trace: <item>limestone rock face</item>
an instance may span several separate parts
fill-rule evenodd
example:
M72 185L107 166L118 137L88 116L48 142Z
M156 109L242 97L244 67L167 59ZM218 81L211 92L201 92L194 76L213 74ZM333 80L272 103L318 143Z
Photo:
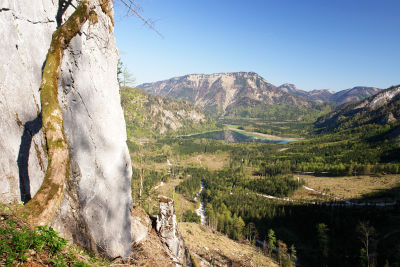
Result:
M131 192L131 164L126 142L126 129L120 102L119 90L116 74L118 55L114 39L112 16L104 13L98 0L91 0L97 18L86 22L80 34L73 38L65 53L60 72L59 87L59 100L64 113L66 135L70 145L71 165L71 175L64 198L52 225L65 236L91 250L102 253L110 258L130 256L132 242L131 231L130 209L132 205ZM2 0L0 4L0 50L0 131L0 202L26 201L36 193L42 182L47 165L45 142L41 128L39 87L41 79L41 69L45 60L53 31L71 15L78 3L74 0L68 6L59 6L59 1L43 0L32 3L22 0Z
M39 87L41 79L41 69L45 59L50 42L52 32L55 28L56 24L54 16L57 12L57 7L43 1L28 6L24 0L17 1L0 1L0 52L0 173L0 201L7 203L21 200L26 201L37 192L42 182L47 165L47 157L44 151L45 141L41 128Z
M169 198L164 196L159 196L160 210L160 214L157 216L156 229L160 237L161 241L165 244L170 255L174 260L178 266L190 266L190 258L187 251L183 238L179 232L175 214L174 209L173 200Z

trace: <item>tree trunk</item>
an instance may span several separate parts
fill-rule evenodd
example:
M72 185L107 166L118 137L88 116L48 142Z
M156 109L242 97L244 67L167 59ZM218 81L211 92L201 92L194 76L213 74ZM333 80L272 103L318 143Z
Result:
M39 225L48 224L54 216L61 202L64 193L66 181L69 177L70 167L69 148L64 129L63 113L58 101L58 84L59 72L65 50L73 37L77 35L83 25L88 19L90 13L96 13L90 11L88 0L83 0L79 4L74 12L63 25L62 25L53 33L51 42L43 72L40 90L42 117L42 125L46 140L48 157L48 164L44 180L39 190L33 198L23 207L28 214L28 221L35 225Z

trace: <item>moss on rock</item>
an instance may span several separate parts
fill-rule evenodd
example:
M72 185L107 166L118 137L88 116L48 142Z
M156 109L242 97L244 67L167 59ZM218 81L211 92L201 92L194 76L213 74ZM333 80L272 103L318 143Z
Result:
M70 164L68 143L65 136L64 127L63 114L58 99L58 84L59 72L64 53L72 38L76 36L85 22L89 19L90 13L89 4L87 0L83 0L79 4L74 13L70 16L66 22L62 25L53 33L51 42L42 76L41 88L41 95L42 123L47 145L48 160L48 164L44 180L39 190L33 198L29 201L25 207L28 214L28 219L32 224L41 225L49 223L60 205L65 189L65 185L70 173Z

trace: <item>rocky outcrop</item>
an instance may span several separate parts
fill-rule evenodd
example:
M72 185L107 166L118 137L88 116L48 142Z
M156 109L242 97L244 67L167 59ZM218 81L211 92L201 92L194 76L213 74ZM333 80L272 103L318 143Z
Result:
M130 210L132 205L131 192L131 164L126 142L125 124L121 107L116 72L118 57L113 33L112 6L104 7L105 1L92 0L93 8L92 17L84 24L80 34L73 38L65 53L61 68L58 91L60 104L63 110L65 131L70 146L71 174L61 206L52 222L52 226L66 237L93 251L101 253L111 258L129 256L132 244ZM77 5L77 1L57 1L47 0L31 3L21 0L5 0L0 3L1 47L0 62L0 127L2 134L0 138L0 202L27 201L36 193L42 182L47 163L46 146L41 127L39 87L41 79L41 71L51 39L52 32L71 15Z
M365 100L355 107L355 109L365 108L369 108L373 110L381 107L384 105L386 105L391 102L394 98L400 94L400 86L394 86L390 88L381 92L381 93L377 94L372 97Z
M163 196L159 196L160 209L160 213L157 217L156 230L161 239L161 242L166 246L168 253L178 266L191 266L190 257L187 249L184 242L183 238L178 229L178 225L176 219L176 215L174 211L173 199Z

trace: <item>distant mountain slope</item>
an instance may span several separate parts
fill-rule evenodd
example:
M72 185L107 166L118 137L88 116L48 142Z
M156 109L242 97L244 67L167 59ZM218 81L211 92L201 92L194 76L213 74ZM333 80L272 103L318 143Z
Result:
M287 83L280 86L278 87L281 89L287 91L287 92L295 95L300 96L310 101L323 102L327 102L332 100L330 100L333 94L335 93L333 91L326 89L308 91L300 90L302 89L297 89L295 85Z
M339 104L344 104L344 103L360 101L373 95L377 94L380 90L380 89L373 87L358 86L353 88L340 91L332 95L330 99L331 101L336 103Z
M148 94L139 89L127 87L122 87L120 90L122 107L124 111L125 119L127 126L128 138L156 136L166 134L184 134L213 129L217 128L215 120L206 115L203 111L187 101L161 97Z
M318 117L331 110L332 105L358 101L366 98L377 93L380 89L372 87L356 87L337 92L336 93L327 89L308 91L297 89L295 85L291 84L284 84L278 87L267 82L264 78L253 72L234 72L232 73L200 74L191 74L162 81L151 83L146 83L138 86L138 87L151 94L174 98L187 100L199 107L215 118L259 118L270 121L313 121Z
M377 94L380 90L380 89L373 87L358 86L350 89L346 89L335 93L335 92L326 89L318 90L306 91L297 89L295 85L286 83L278 87L287 92L295 95L300 96L310 101L323 102L327 102L329 101L338 104L342 104L350 102L360 101L370 96Z
M145 91L153 94L187 100L204 109L212 113L216 112L223 114L226 110L244 102L254 102L268 104L286 104L293 105L310 106L310 103L301 97L288 93L269 83L256 73L250 72L237 72L233 73L201 74L192 74L153 83L149 83L137 86Z
M212 116L216 118L226 117L227 118L261 118L265 120L275 121L298 120L296 121L314 120L319 116L331 110L324 105L309 101L300 95L296 95L289 91L275 86L267 82L264 78L253 72L235 72L233 73L201 74L192 74L167 80L151 83L143 84L138 87L152 94L188 100L205 111Z
M375 95L371 96L364 100L346 105L344 105L340 108L318 119L315 125L320 128L324 128L328 130L352 128L367 124L380 124L395 123L400 120L400 85L394 86L382 91Z

